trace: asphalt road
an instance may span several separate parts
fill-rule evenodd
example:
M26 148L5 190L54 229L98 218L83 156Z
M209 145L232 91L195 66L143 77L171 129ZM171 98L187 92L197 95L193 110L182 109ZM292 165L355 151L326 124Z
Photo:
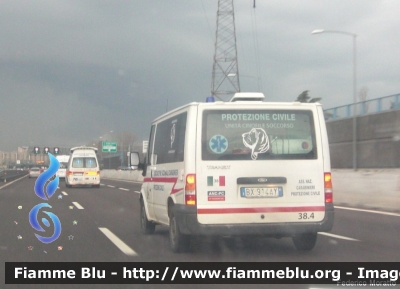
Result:
M30 211L35 205L45 202L35 195L34 190L35 179L24 177L12 183L8 183L0 189L0 288L28 288L23 285L4 285L5 262L11 261L40 262L184 262L204 262L208 261L235 262L357 262L396 262L400 260L400 218L399 214L336 207L334 229L328 234L320 234L315 248L308 252L301 252L296 250L290 238L275 239L261 238L249 240L247 244L241 241L227 242L221 238L196 237L192 242L192 252L179 254L172 253L169 248L168 231L166 227L158 226L154 235L141 235L139 221L139 203L138 192L141 184L137 183L102 179L101 188L66 188L63 179L53 197L48 202L60 220L62 227L61 236L51 244L43 244L34 237L36 232L30 225L28 216ZM243 288L243 286L237 285L135 285L134 288ZM132 285L41 285L34 286L30 285L29 288L132 288ZM314 288L311 286L292 286L252 285L245 288ZM50 224L49 231L53 232Z

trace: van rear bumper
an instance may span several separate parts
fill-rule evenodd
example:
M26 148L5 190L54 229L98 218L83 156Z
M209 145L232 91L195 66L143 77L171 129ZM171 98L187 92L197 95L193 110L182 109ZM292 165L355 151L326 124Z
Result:
M198 208L175 204L175 213L181 233L191 235L209 235L232 236L246 235L269 236L284 237L309 232L327 232L331 230L333 226L334 216L334 209L333 204L327 204L325 218L321 222L309 223L276 223L254 224L246 224L208 225L200 224L197 220L197 209Z

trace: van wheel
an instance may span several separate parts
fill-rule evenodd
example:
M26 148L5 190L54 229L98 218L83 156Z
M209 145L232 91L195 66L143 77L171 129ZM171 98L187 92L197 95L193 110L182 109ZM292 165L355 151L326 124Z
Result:
M169 218L170 218L169 227L169 231L170 245L173 252L177 253L182 252L186 252L189 250L190 244L190 236L182 234L179 229L178 223L175 215L174 208L172 208Z
M142 232L147 235L149 234L153 234L155 230L155 223L151 222L147 219L147 217L145 209L144 203L141 199L140 204L140 219Z
M317 239L317 233L304 233L292 237L293 242L297 250L306 251L313 249L316 243Z

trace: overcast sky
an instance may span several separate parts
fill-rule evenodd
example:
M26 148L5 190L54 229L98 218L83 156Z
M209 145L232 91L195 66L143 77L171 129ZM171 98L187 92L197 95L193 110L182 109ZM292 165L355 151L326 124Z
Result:
M203 101L210 94L218 0L59 0L34 1L22 0L0 0L0 151L16 150L18 146L53 146L67 147L86 144L102 137L111 139L113 134L124 131L132 132L140 141L148 138L150 124L153 119L166 111L193 101ZM321 97L324 109L351 103L353 98L353 40L351 36L330 33L311 35L314 29L339 30L357 34L357 89L367 88L369 99L400 93L400 16L400 0L257 0L255 11L252 0L235 0L235 10L239 72L241 91L258 91L257 62L260 68L261 90L269 101L293 101L303 90L309 90L310 97Z

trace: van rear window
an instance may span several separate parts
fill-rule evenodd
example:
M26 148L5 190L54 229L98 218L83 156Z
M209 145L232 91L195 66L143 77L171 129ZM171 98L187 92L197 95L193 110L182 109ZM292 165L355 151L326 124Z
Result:
M58 168L67 168L68 163L66 162L60 162L59 165L60 163L60 167Z
M202 141L202 160L254 160L277 159L317 159L317 150L315 136L313 115L311 111L305 110L207 110L203 112Z
M75 168L95 168L97 167L97 163L96 158L92 157L74 157L72 161L72 167Z

